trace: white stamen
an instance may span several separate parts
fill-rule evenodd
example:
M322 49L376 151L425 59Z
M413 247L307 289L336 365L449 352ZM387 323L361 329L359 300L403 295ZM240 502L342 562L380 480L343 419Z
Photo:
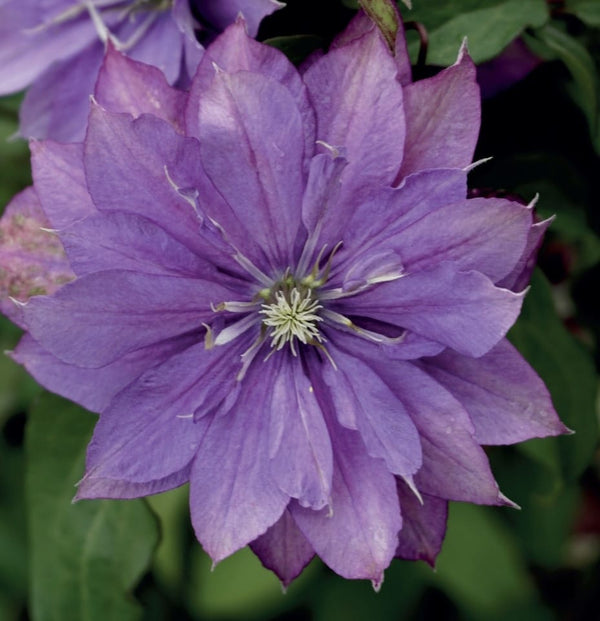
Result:
M277 350L282 349L286 343L290 344L291 351L296 357L295 338L304 344L314 341L322 342L322 338L316 325L323 320L316 312L322 308L318 300L312 298L310 291L303 298L295 286L291 291L288 298L280 291L276 293L276 302L269 304L263 304L260 313L267 317L262 321L264 325L273 328L270 334L271 338L271 347Z

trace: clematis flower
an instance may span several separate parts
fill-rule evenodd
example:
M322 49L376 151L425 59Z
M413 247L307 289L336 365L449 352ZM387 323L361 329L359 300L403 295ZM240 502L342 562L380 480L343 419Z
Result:
M444 537L448 500L494 505L511 504L498 488L481 445L511 443L565 432L542 382L504 337L519 313L536 248L548 222L534 224L531 207L499 198L467 198L467 180L479 127L479 99L474 67L464 47L456 63L433 78L413 83L402 33L394 56L370 20L360 14L326 53L299 72L278 51L249 39L240 20L208 47L187 94L171 89L156 69L135 62L108 48L83 144L32 143L34 184L44 212L61 241L76 278L51 295L31 297L22 310L27 333L13 354L44 386L100 414L76 498L130 498L156 493L190 482L190 515L198 539L216 563L247 544L288 585L316 553L339 575L380 582L393 557L434 561ZM148 103L148 90L161 105Z
M187 84L204 50L196 39L196 31L202 29L208 33L222 30L234 21L239 12L244 14L251 34L255 36L261 19L283 5L276 0L52 0L48 3L37 0L0 0L0 96L29 87L20 111L20 134L26 137L47 138L68 142L84 139L89 102L108 41L130 57L158 67L166 76L170 84Z

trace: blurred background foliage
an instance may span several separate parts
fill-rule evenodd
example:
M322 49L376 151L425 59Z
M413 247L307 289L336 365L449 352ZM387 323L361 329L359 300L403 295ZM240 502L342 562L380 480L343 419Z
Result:
M0 361L0 620L64 621L249 619L303 621L430 619L535 621L600 619L600 454L598 450L598 379L600 324L600 88L600 0L413 0L412 11L401 5L416 78L430 76L452 62L465 35L474 60L478 63L484 96L482 132L476 158L494 157L471 172L470 183L474 194L499 194L530 201L539 192L538 217L557 216L545 240L523 314L509 336L546 382L561 417L576 433L571 436L489 449L490 458L503 492L522 507L522 511L455 504L451 508L447 538L434 573L426 564L394 561L377 595L368 583L344 581L315 560L283 596L279 583L246 548L214 568L191 533L185 487L144 500L71 502L96 417L44 391L5 356ZM288 0L286 7L265 20L258 37L280 48L296 63L329 44L359 6L354 0ZM20 96L0 99L0 207L30 182L27 143L14 139ZM2 318L0 329L0 349L9 351L19 339L18 330Z

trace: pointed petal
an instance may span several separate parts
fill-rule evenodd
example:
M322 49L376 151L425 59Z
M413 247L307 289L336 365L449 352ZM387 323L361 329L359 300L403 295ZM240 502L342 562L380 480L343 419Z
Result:
M391 472L400 475L408 476L417 472L422 463L419 435L415 426L406 412L401 402L367 363L360 358L347 354L343 348L343 343L354 336L336 335L334 341L328 344L328 349L338 369L327 363L323 365L322 374L332 400L334 409L341 424L352 429L358 429L369 455L375 458L382 458Z
M33 297L24 308L24 315L29 333L47 350L65 362L86 367L98 367L103 366L134 350L193 331L201 331L202 323L214 317L210 304L217 304L230 296L230 291L212 281L179 277L152 275L125 271L113 270L86 275L66 285L52 296Z
M333 463L332 452L327 429L311 383L304 373L300 361L290 356L280 355L270 363L278 367L270 398L269 443L269 453L272 477L287 495L298 500L301 505L316 509L320 509L329 503Z
M296 69L283 53L271 46L260 44L249 37L246 28L246 22L240 18L223 32L208 48L200 63L191 85L186 113L187 135L199 137L199 101L210 86L216 74L215 66L219 69L228 73L247 71L269 77L286 87L292 96L303 120L306 159L312 157L315 140L315 116L308 97L308 91Z
M522 291L528 284L536 264L537 254L546 231L554 218L551 218L532 225L529 231L526 247L519 261L511 273L504 278L498 285L502 287L510 289L517 292Z
M79 144L62 144L47 140L43 142L31 141L30 146L32 154L32 169L35 186L43 208L53 229L61 229L84 217L96 213L96 209L89 195L83 167L83 146Z
M274 572L281 581L284 587L288 586L302 571L314 556L314 550L297 526L288 509L286 509L281 518L262 535L250 544L251 549L259 558L264 566Z
M397 361L393 366L371 358L371 362L403 403L420 434L423 456L423 465L414 479L415 484L420 492L447 499L485 504L505 504L505 499L500 493L490 469L486 455L474 438L474 429L468 414L452 394L411 363Z
M398 536L402 523L395 481L381 460L369 457L357 432L347 430L333 422L331 433L335 456L332 495L332 515L326 508L318 511L303 508L294 502L290 505L291 512L300 529L323 561L342 577L353 579L369 579L379 585L383 578L383 573L391 561L396 551Z
M475 360L448 350L436 357L423 360L420 366L459 400L468 412L475 427L475 437L479 443L491 445L516 443L532 438L558 435L568 431L559 419L552 405L550 396L542 381L518 352L507 340L503 340L484 356Z
M398 188L383 188L364 200L350 201L345 203L333 202L333 208L330 204L325 214L323 241L335 244L342 239L344 244L339 254L340 269L344 269L348 259L354 262L360 262L362 255L385 243L388 238L398 235L405 229L428 214L432 214L452 203L456 203L465 199L467 191L467 172L457 169L442 169L418 172L406 178ZM334 266L333 274L338 266Z
M344 174L343 197L350 197L357 192L362 196L366 187L390 185L396 176L402 159L405 135L402 88L397 79L398 68L393 57L378 30L373 28L344 46L332 49L309 67L304 76L317 117L317 137L335 147L344 147L349 164Z
M271 475L268 454L268 422L264 415L276 375L273 365L266 363L252 366L244 380L238 399L229 412L211 417L209 426L199 449L192 469L190 487L190 502L192 521L197 537L214 562L218 562L263 534L280 518L290 498L281 491Z
M195 455L212 421L211 416L193 417L194 412L198 409L214 412L235 388L235 376L240 353L246 343L237 343L207 351L202 343L197 343L145 372L127 388L117 395L108 408L100 417L88 448L86 464L86 474L80 487L80 493L85 494L87 489L94 489L98 481L112 480L127 483L145 483L158 481L186 469Z
M368 17L363 11L359 11L351 21L343 32L335 38L331 45L331 49L348 45L354 40L377 28L373 20ZM395 53L395 57L398 73L397 79L403 86L412 82L412 73L410 61L408 54L402 21L400 15L398 16L400 22L396 39Z
M13 360L23 365L34 378L45 388L77 403L91 411L99 413L106 409L115 395L131 383L145 371L153 366L161 363L175 354L186 349L198 340L198 335L190 335L167 341L134 351L105 366L98 368L84 368L64 363L40 346L29 334L25 334L14 351L10 355Z
M151 220L136 214L123 212L104 212L89 217L74 224L61 232L60 236L74 271L80 276L86 274L105 270L118 269L166 275L180 275L193 277L207 272L206 258L197 255L184 245L174 239L163 229ZM235 265L229 257L220 256L221 261L234 267ZM224 275L220 280L227 283L228 277Z
M201 100L199 114L200 121L199 136L202 163L208 175L236 218L264 250L275 266L291 265L296 237L299 231L302 197L305 181L303 168L304 146L302 119L290 91L271 78L245 72L230 74L219 72Z
M201 9L203 18L209 23L220 31L233 22L240 12L246 21L250 36L255 37L262 19L276 10L284 6L284 3L273 0L228 0L224 2L221 0L203 0Z
M365 316L406 328L470 356L478 357L490 350L506 333L518 316L524 295L497 288L487 277L477 272L458 272L451 264L443 263L437 267L409 274L395 281L380 284L363 293L337 302L334 310L348 316Z
M90 106L90 97L93 93L97 74L101 64L103 55L103 45L97 41L76 55L53 65L38 78L27 91L20 109L20 134L27 138L45 139L49 138L61 142L75 142L83 140Z
M394 249L401 255L404 267L408 272L431 268L443 261L452 261L461 271L476 270L486 275L494 282L498 282L512 271L524 253L529 232L532 224L531 211L519 203L502 199L481 199L475 198L446 206L425 216L397 235L382 242L383 246Z
M455 65L448 68L431 78L415 82L404 89L406 124L407 130L405 154L400 173L400 179L419 170L434 168L464 168L471 163L478 136L480 123L480 99L475 67L464 47Z
M433 567L435 564L435 560L440 551L445 534L448 510L448 501L423 493L423 504L406 485L398 479L398 492L403 518L403 524L396 553L397 558L409 560L424 560Z
M153 114L172 124L178 131L183 132L183 114L186 101L185 93L170 87L164 75L158 68L135 61L116 51L113 45L109 42L102 66L99 72L95 92L95 99L103 107L113 112L125 112L137 117L145 113Z

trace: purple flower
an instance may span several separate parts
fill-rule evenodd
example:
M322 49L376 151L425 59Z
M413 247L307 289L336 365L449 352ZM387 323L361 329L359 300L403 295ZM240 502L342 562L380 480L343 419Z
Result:
M45 214L62 241L76 279L50 296L33 296L22 309L27 333L13 354L43 385L100 413L77 498L129 498L160 492L190 481L190 512L197 537L216 563L247 544L287 585L316 553L338 574L380 582L393 557L434 561L444 537L448 499L494 505L511 504L498 489L481 445L511 443L565 432L542 382L504 337L518 316L535 249L548 223L534 224L531 207L503 199L466 198L466 181L479 129L479 99L474 66L463 48L456 64L430 79L413 83L402 37L393 57L376 28L361 14L327 52L299 73L278 51L249 39L240 20L206 50L188 94L171 89L156 69L136 63L109 49L98 83L84 144L32 143L33 180Z
M0 0L0 96L29 87L20 112L20 134L26 137L47 138L67 142L84 139L89 101L108 41L132 58L160 68L170 84L187 84L201 57L203 49L196 39L195 31L201 27L195 16L200 16L204 29L219 31L234 21L239 11L243 13L247 21L250 33L255 36L261 19L282 5L276 0L52 0L45 2L38 0Z

